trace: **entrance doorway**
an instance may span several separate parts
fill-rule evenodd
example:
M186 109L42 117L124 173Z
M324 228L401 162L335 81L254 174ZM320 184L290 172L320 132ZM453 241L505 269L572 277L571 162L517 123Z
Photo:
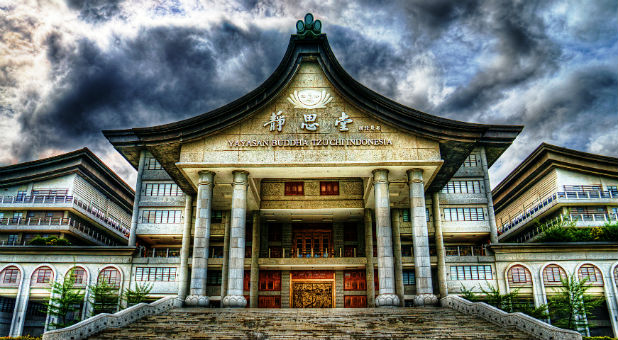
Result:
M290 306L293 308L335 308L335 278L334 271L294 271L290 273Z
M332 225L316 224L308 224L310 225L295 226L293 229L292 257L315 258L322 258L331 257L334 255L332 231Z

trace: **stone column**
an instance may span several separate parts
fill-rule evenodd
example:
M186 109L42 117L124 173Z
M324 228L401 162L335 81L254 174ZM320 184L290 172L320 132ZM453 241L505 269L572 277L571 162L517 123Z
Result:
M432 206L433 210L436 248L437 252L438 278L440 298L446 297L448 294L448 290L446 278L445 249L443 239L439 198L439 193L435 192L432 196Z
M491 243L498 243L497 229L494 210L493 199L491 191L491 188L488 171L488 164L485 149L483 146L481 149L481 162L483 170L485 191L487 199L487 210L490 229L490 239Z
M412 225L413 248L414 254L416 289L415 305L420 306L437 304L437 298L433 293L429 247L428 233L423 178L423 169L412 169L407 171L410 193L410 214Z
M395 293L394 270L390 210L388 170L384 169L378 169L373 171L375 207L376 230L378 266L379 294L375 300L376 307L400 306L400 302L399 298Z
M142 180L143 171L144 171L146 150L141 150L140 155L137 178L136 182L135 191L135 195L133 204L133 208L128 245L134 247L136 244L136 232L139 215L139 205L141 196Z
M180 301L185 301L189 284L189 278L188 274L189 270L188 261L191 239L191 227L193 208L192 210L193 196L186 195L184 214L184 219L182 241L180 256L180 269L179 278L178 297Z
M9 332L9 336L17 337L22 335L24 325L27 311L27 307L29 302L30 289L31 281L31 275L26 275L25 271L22 270L21 273L22 276L19 290L16 298L14 310L11 325Z
M247 302L243 294L244 261L245 245L245 231L248 181L248 172L244 171L233 171L233 187L232 202L230 243L228 267L228 285L227 294L223 300L223 307L245 307Z
M227 291L227 281L228 271L229 251L230 229L230 211L225 211L224 214L223 221L225 230L224 233L224 237L222 269L221 277L222 277L221 283L221 287L220 291L221 301L222 301Z
M373 242L373 223L371 211L370 209L365 209L364 212L365 252L367 262L366 265L366 282L367 304L368 307L375 307L375 297L374 274Z
M196 205L196 212L192 266L190 294L185 301L186 305L191 306L198 306L205 307L209 305L209 298L207 295L207 269L211 220L211 207L215 173L210 171L200 171L199 176L198 191Z
M393 243L394 267L395 289L396 293L400 300L402 307L404 303L404 291L403 274L402 259L400 228L400 216L401 214L400 209L393 209L392 221Z
M259 265L258 263L260 250L260 211L253 211L252 238L252 249L250 287L250 308L258 308L258 303Z

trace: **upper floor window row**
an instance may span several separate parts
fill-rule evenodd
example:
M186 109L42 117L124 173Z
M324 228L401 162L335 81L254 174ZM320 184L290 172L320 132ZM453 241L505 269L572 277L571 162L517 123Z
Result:
M304 196L304 182L284 182L284 196ZM320 181L320 195L324 196L339 195L339 181Z
M480 180L454 180L448 182L446 186L442 189L441 193L481 193L481 185Z
M402 209L402 216L403 222L411 222L410 209ZM426 221L429 222L430 220L430 215L429 210L430 209L426 208Z
M146 183L144 193L145 196L180 196L184 194L182 190L176 184L172 183Z
M32 196L63 196L67 195L69 190L66 188L43 188L39 189L33 189L31 193Z
M146 223L169 224L177 224L182 222L182 210L144 210L142 213L141 223Z
M161 165L155 158L151 157L146 157L148 158L145 158L144 168L148 170L161 170L163 169Z
M444 221L481 221L485 220L483 208L444 208Z
M477 167L480 161L480 157L476 154L470 154L466 159L463 164L463 167Z

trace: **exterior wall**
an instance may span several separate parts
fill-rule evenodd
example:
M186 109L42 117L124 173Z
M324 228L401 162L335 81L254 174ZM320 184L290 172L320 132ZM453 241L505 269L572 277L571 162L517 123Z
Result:
M93 204L104 211L120 220L120 221L126 225L130 225L131 219L131 215L85 180L82 176L76 175L74 179L73 190L73 194L79 197L87 203Z
M14 186L7 187L0 190L0 195L5 196L13 196L17 195L18 191L27 191L27 195L30 195L32 190L43 189L68 189L68 195L72 195L74 190L74 183L76 176L78 175L74 174L64 176L41 181L36 181L26 184Z
M603 189L606 190L607 186L618 186L618 179L601 176L597 176L566 169L558 168L556 171L556 185L559 191L564 191L564 185L602 185Z

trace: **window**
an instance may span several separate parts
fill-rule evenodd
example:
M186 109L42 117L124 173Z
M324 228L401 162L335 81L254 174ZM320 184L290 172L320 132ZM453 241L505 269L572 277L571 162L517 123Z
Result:
M158 281L171 282L175 281L176 275L176 267L136 267L135 281Z
M33 274L33 283L38 284L46 284L50 283L53 278L53 271L48 267L39 267Z
M481 184L479 180L459 180L455 181L449 181L446 186L442 189L441 193L481 193Z
M339 183L336 181L322 181L324 182L320 182L320 195L339 195Z
M618 194L618 186L607 186L607 191L612 192L614 194Z
M358 232L357 225L354 223L344 223L344 242L357 242L358 240Z
M365 270L359 271L344 271L344 290L351 291L361 290L366 290L366 285Z
M14 234L9 234L8 237L7 244L12 245L13 245L19 242L18 237L19 239L19 236Z
M207 286L220 286L222 283L222 272L220 271L213 271L209 270L207 273Z
M445 221L480 221L484 220L484 215L483 208L444 208L444 217Z
M281 298L278 294L277 296L258 296L258 308L281 308Z
M246 291L250 291L251 282L250 281L250 270L246 270L244 271L243 282L243 290ZM247 300L248 301L249 301L248 297Z
M285 193L283 193L287 196L300 196L304 195L304 182L286 182L285 185Z
M155 158L151 157L147 157L146 159L145 157L145 161L144 165L145 169L150 170L161 170L163 169L161 165Z
M410 222L410 210L408 209L403 209L402 212L402 216L403 222Z
M20 273L19 269L15 266L10 266L1 271L0 274L0 283L3 285L16 285L19 283L20 279Z
M84 268L79 267L75 267L69 271L74 281L75 286L76 285L84 285L87 283L86 280L86 272Z
M184 195L182 191L176 184L172 183L146 183L145 187L144 196L179 196Z
M10 297L4 297L0 296L0 312L5 313L11 313L11 315L14 311L15 306L16 298Z
M491 265L474 265L470 266L451 266L450 269L451 280L488 280L493 278L491 269Z
M347 295L349 296L344 296L344 308L366 308L367 304L367 297L363 295L352 295L354 296Z
M603 280L602 275L599 269L595 265L587 264L580 267L578 274L580 280L587 279L587 283L588 282L595 285L603 285Z
M120 273L116 268L110 267L105 267L99 274L98 278L98 282L106 282L107 284L116 288L120 288Z
M465 160L463 164L463 167L475 167L478 165L479 157L475 154L470 154Z
M144 223L170 224L176 224L181 223L182 211L180 210L144 210L142 213L142 217L141 222Z
M566 272L560 266L556 265L549 265L544 269L543 273L543 277L545 285L557 284L561 285L561 279L564 279L563 280L567 278Z
M281 271L259 271L259 291L281 291Z
M221 210L215 210L213 211L212 212L212 223L221 223L223 219L223 211Z
M601 191L603 187L599 184L594 184L596 185L564 185L564 190L567 191L585 192L594 191Z
M280 242L281 240L282 224L270 223L268 225L268 241L271 242Z
M509 269L508 274L508 280L510 284L517 285L523 285L532 283L531 275L528 269L520 265L515 265Z
M68 194L68 189L62 188L59 189L55 188L48 188L44 189L33 189L31 195L34 196L63 196Z
M403 270L403 281L404 285L415 285L415 274L414 270Z

